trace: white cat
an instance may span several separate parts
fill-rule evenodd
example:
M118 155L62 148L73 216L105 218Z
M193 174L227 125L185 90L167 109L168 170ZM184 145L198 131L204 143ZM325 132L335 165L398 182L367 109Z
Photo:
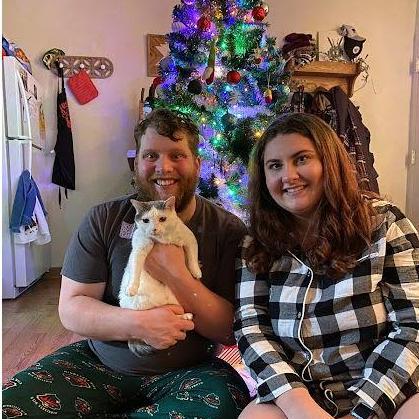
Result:
M132 248L127 265L125 269L121 284L119 295L120 307L138 310L144 310L168 304L179 304L178 300L168 286L150 276L144 269L144 262L156 242L167 244L173 244L184 247L186 259L186 264L192 275L197 279L202 278L198 260L198 245L195 237L191 230L187 227L177 215L175 209L175 197L171 197L165 201L158 201L142 202L132 199L131 202L136 209L135 222L136 227L132 239ZM129 349L138 356L150 353L154 350L151 346L139 340L133 340L128 342ZM192 313L186 313L181 316L186 319L192 320Z

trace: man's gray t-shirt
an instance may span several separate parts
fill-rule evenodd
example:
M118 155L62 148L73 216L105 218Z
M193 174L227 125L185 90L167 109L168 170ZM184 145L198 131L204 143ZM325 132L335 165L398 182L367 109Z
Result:
M107 282L103 300L110 305L118 305L118 295L123 274L131 249L131 239L134 226L135 210L130 201L136 195L132 195L101 204L92 208L82 222L78 230L73 236L66 253L61 274L77 282L88 283ZM246 232L244 224L235 216L200 196L196 196L196 212L187 224L198 240L199 258L202 265L202 280L206 287L234 304L235 260L240 242ZM212 357L216 346L210 341L193 331L187 333L187 338L166 350L157 351L139 358L129 350L126 342L89 340L90 347L103 363L114 370L128 374L160 374L175 369L195 365Z

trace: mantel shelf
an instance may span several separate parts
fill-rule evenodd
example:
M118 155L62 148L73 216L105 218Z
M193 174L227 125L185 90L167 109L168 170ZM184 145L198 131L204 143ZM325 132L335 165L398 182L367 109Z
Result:
M294 70L291 80L291 90L298 90L298 87L304 86L304 91L309 92L313 92L320 87L328 90L333 87L340 86L345 93L350 97L352 96L354 87L355 80L361 71L359 63L330 61L314 61Z

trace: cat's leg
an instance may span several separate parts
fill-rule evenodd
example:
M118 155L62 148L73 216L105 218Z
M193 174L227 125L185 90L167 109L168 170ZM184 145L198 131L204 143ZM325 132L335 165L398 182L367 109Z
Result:
M186 242L183 248L184 248L186 259L186 264L193 277L197 278L195 279L199 279L202 277L202 273L199 265L198 256L198 249L197 245L195 241L189 241L191 242Z
M137 251L133 259L133 262L131 282L127 288L127 293L129 296L133 296L137 294L139 289L140 283L140 279L141 273L143 269L145 260L147 256L150 252L154 245L151 241L150 243L141 248L139 251Z

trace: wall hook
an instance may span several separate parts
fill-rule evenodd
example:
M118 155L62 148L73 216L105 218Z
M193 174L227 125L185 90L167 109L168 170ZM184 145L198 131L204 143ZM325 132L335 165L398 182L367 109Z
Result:
M70 77L82 70L86 71L90 78L101 78L101 79L109 77L113 74L113 64L108 58L104 57L78 56L73 56L65 55L64 51L54 48L45 53L42 60L45 66L55 72L57 66L63 69L64 77Z
M70 77L82 70L86 71L90 78L97 78L101 79L110 77L113 73L113 64L107 57L74 56L65 55L58 58L59 66L63 68L64 77Z

